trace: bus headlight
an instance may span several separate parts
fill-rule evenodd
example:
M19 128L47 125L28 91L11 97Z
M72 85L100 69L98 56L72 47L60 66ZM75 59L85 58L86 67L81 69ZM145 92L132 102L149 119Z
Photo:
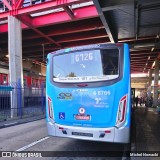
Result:
M53 110L52 101L50 97L48 97L48 110L49 118L53 120L54 120L54 115Z
M122 97L119 103L118 111L117 114L116 125L117 127L121 127L124 123L125 122L126 114L127 108L126 110L127 102L127 95L126 95Z

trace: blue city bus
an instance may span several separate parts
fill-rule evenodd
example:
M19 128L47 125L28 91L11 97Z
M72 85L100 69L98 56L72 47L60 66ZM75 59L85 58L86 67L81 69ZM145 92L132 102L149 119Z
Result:
M76 47L64 49L50 53L47 57L46 87L46 114L48 134L52 136L65 137L85 140L100 141L116 143L130 143L130 132L131 110L131 98L130 75L130 61L129 48L127 44L122 44L118 43L116 44L99 44Z

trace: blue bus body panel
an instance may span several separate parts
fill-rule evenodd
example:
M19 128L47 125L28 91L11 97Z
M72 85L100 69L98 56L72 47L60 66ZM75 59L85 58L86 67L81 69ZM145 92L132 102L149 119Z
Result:
M128 45L124 44L124 60L123 79L118 82L109 86L92 88L83 87L71 88L62 88L55 86L50 82L49 76L46 81L47 85L47 95L52 101L54 113L54 119L57 124L72 126L92 127L99 128L112 127L116 125L116 121L119 104L122 97L126 95L127 97L127 110L125 127L130 127L130 71L129 52ZM49 61L47 67L47 75L50 75L50 65L51 61ZM47 121L50 121L48 114L48 110L47 110ZM47 59L51 59L52 55L49 54ZM75 119L78 117L84 117L81 119ZM48 103L46 107L48 108Z
M54 88L54 92L49 93L51 100L52 98L54 108L54 112L55 122L59 124L65 125L76 126L98 127L108 127L115 126L119 101L122 97L122 96L126 94L125 90L127 90L127 87L126 89L121 87L123 83L121 83L106 87L101 87L94 89L74 88L66 89ZM79 111L80 108L83 108L85 111L84 115L86 116L90 116L90 120L76 120L75 117L76 115L80 114ZM59 97L62 93L66 94L70 93L71 97L64 99L63 98L65 97ZM105 95L109 93L111 93L109 95Z

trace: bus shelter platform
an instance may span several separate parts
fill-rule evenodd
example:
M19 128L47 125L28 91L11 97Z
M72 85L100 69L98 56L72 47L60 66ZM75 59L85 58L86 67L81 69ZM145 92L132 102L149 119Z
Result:
M147 109L143 106L139 107L134 107L133 111L133 115L132 122L133 122L132 129L132 136L131 151L137 152L137 153L151 154L158 153L158 157L151 156L147 157L146 156L144 157L140 155L136 158L140 159L143 157L143 159L151 160L154 159L160 159L160 115L157 110L156 108L149 108ZM133 160L135 157L134 155L134 157Z

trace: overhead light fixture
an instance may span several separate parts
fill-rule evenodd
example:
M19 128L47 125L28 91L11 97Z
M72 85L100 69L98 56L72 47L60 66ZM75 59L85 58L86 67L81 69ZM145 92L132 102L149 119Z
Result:
M4 56L8 58L9 58L9 54L8 54L6 55Z
M131 77L147 77L149 75L145 73L144 74L140 73L141 74L137 73L134 73L136 74L131 74Z
M141 48L150 47L154 47L156 45L153 43L143 43L145 44L141 43L143 44L138 44L134 45L134 48Z
M149 55L148 60L150 60L150 56Z
M155 65L155 60L152 65L152 69Z
M151 52L153 52L155 48L153 47L152 46Z

